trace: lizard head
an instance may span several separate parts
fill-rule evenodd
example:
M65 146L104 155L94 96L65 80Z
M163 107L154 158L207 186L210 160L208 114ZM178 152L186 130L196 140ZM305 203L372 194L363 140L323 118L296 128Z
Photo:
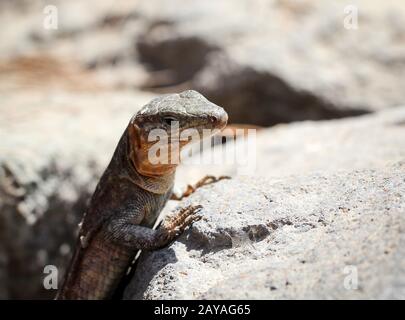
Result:
M138 172L149 176L166 174L174 171L178 164L178 160L177 156L182 148L191 142L197 142L204 138L214 135L224 128L228 120L228 116L224 109L207 100L204 96L193 90L189 90L178 94L171 94L162 96L154 99L135 114L131 120L128 127L130 143L133 151L130 157ZM162 163L161 159L167 159L167 161Z

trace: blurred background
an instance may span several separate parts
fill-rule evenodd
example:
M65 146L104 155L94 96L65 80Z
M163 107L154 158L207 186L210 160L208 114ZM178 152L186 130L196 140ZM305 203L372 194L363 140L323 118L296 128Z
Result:
M321 0L154 0L64 0L0 0L0 298L52 298L55 292L42 289L43 266L47 264L64 265L69 257L77 224L96 183L131 115L157 94L193 89L225 108L229 115L231 124L245 124L263 127L298 121L332 119L363 115L395 107L405 102L405 3L400 0L325 1Z

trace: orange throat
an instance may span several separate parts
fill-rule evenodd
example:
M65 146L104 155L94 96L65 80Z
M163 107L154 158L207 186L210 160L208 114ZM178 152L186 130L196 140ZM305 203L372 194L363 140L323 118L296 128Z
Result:
M148 141L144 141L139 133L139 128L129 125L129 136L130 152L129 157L136 171L142 175L152 177L158 177L173 174L177 168L178 162L172 164L170 157L168 163L159 163L155 164L150 162L150 149L151 145Z

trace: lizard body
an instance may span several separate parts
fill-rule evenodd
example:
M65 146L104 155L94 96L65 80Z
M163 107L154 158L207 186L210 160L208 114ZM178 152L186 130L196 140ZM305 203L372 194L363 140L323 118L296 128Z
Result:
M165 221L157 231L152 228L162 209L172 194L175 172L177 163L151 163L148 151L156 141L151 142L147 139L151 131L155 129L165 130L171 139L174 134L171 128L174 121L178 123L178 133L190 128L196 129L201 136L204 129L221 130L227 123L227 114L222 108L210 102L197 92L191 90L176 94L163 96L153 100L132 117L117 146L111 161L101 178L98 184L82 221L75 250L63 284L57 295L56 299L107 299L111 297L128 269L138 250L152 250L160 248L169 243L194 221L200 218L196 214L201 206L189 206ZM180 141L179 151L188 141ZM170 142L168 152L174 145Z

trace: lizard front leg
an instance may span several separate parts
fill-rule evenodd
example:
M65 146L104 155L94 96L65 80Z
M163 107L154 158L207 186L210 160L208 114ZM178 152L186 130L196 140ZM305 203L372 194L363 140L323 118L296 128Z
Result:
M170 199L171 200L177 200L179 201L189 196L193 193L199 188L203 186L211 184L219 181L225 179L230 179L230 177L228 176L223 176L217 177L209 175L207 175L198 181L194 186L190 185L187 185L187 188L185 192L179 196L174 193L172 195Z
M159 228L155 230L150 228L134 224L121 220L112 221L108 227L109 238L127 247L139 250L153 250L161 248L167 245L183 232L183 231L195 221L200 220L201 216L198 214L202 207L200 206L193 206L189 206L184 208L174 215L165 219Z

